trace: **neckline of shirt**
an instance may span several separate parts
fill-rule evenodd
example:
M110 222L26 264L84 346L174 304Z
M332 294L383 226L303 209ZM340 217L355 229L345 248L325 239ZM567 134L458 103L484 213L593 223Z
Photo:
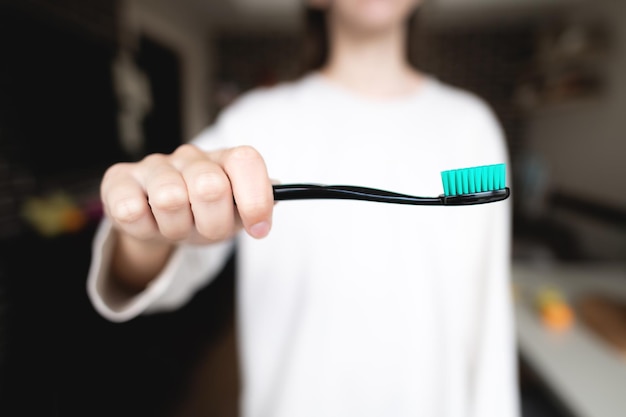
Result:
M378 98L359 93L332 81L318 71L314 71L305 76L305 80L323 87L327 91L337 97L345 99L350 101L372 106L394 107L399 105L412 104L422 100L429 95L430 90L435 87L438 81L434 76L428 74L424 74L421 84L414 92L397 96L384 98Z

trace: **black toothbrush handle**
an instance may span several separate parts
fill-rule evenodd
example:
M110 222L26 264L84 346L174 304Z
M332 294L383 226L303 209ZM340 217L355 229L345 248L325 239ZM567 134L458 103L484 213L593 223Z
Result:
M412 205L466 205L479 204L503 200L509 197L510 193L509 187L499 190L453 196L421 197L398 193L366 187L343 185L326 185L301 183L303 184L281 184L273 186L274 201L312 199L344 199Z

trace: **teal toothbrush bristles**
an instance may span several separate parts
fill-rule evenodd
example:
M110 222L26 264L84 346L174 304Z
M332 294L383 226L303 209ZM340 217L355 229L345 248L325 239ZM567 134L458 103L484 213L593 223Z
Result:
M441 174L445 196L451 196L498 190L506 188L506 164L498 164L488 165L443 171Z

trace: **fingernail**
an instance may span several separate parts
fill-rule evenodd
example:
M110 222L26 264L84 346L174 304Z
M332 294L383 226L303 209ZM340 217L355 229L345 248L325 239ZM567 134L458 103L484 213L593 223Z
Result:
M266 236L269 232L270 230L270 223L266 221L265 221L257 223L252 226L251 226L249 230L251 235L256 238L262 238Z

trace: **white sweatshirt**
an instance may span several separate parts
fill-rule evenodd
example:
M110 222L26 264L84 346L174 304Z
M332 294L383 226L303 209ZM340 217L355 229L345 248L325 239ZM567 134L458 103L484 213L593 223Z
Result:
M111 321L122 322L142 314L175 309L188 301L197 289L210 283L236 244L238 261L237 308L243 385L241 407L243 417L465 417L518 417L514 336L510 292L510 199L498 203L459 207L414 206L346 200L281 201L275 207L271 234L258 241L242 233L234 241L205 247L181 246L161 273L144 292L128 300L116 293L106 278L111 254L110 223L104 219L96 236L87 286L88 294L98 312ZM442 193L441 170L509 161L502 132L490 108L473 94L448 86L431 77L411 96L380 101L360 96L314 73L299 80L249 92L223 112L217 121L192 142L207 149L249 144L263 155L271 177L283 183L300 182L361 185L422 196L436 196Z

